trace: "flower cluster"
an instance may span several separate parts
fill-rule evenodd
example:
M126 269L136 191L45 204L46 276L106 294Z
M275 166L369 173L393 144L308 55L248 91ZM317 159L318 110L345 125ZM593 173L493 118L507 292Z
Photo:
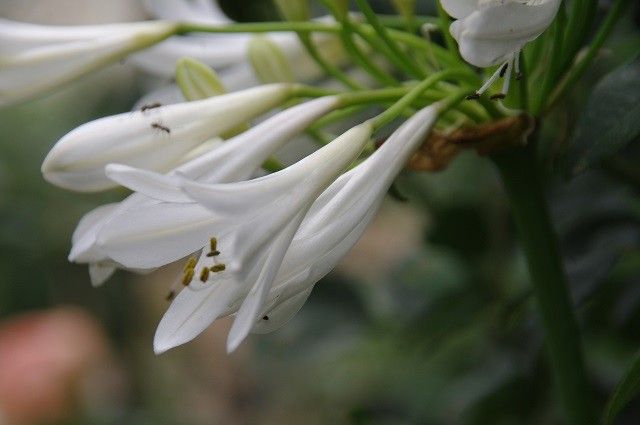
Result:
M384 27L365 1L357 1L363 15L345 14L345 3L327 2L336 17L309 21L307 2L277 2L287 23L245 24L246 32L271 32L259 39L241 32L212 1L146 0L147 8L160 20L140 23L64 28L0 21L0 105L29 99L105 65L129 57L132 64L167 81L146 97L134 111L95 120L72 130L55 144L41 166L46 181L78 192L94 192L124 186L133 192L120 202L99 207L83 217L73 235L70 261L88 264L93 285L103 284L118 268L143 273L180 260L185 266L169 292L170 305L157 330L154 345L158 353L193 339L218 317L236 315L226 346L232 352L250 332L269 332L281 326L300 309L315 286L358 241L397 175L437 124L443 130L486 122L509 113L478 103L460 103L474 89L476 99L502 76L505 82L498 98L506 97L513 70L518 75L520 50L550 26L561 0L442 0L443 9L456 20L449 27L464 60L478 67L499 67L483 86L474 69L462 66L458 54L408 32ZM276 151L305 131L323 144L315 152L286 167L276 166L267 174L262 167ZM321 126L373 105L384 105L382 114L354 123L338 137L328 133ZM401 117L406 118L379 147L372 143L372 134ZM302 85L331 75L349 90ZM411 27L413 2L394 2ZM177 62L176 86L169 84ZM288 33L271 33L279 28L289 29ZM410 78L397 80L402 72Z

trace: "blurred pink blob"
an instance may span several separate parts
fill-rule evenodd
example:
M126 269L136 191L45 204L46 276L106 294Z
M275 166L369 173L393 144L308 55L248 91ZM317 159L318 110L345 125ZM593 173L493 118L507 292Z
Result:
M0 424L7 425L42 424L58 422L73 416L77 411L80 392L91 374L99 369L104 370L104 365L111 363L107 340L101 328L89 314L77 308L63 307L41 312L28 313L0 323Z

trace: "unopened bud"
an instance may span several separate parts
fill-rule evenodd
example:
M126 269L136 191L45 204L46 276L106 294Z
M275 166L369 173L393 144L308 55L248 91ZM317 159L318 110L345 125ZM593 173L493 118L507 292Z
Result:
M310 6L308 0L273 0L282 18L288 21L306 21L310 19Z
M265 37L257 36L250 41L248 47L248 54L249 60L259 81L264 84L283 82L293 82L294 80L292 71L285 55L278 45Z
M223 94L225 93L225 89L218 76L214 70L207 65L201 62L191 58L182 58L177 62L176 69L176 82L186 100L190 101L199 100Z
M191 101L200 100L220 95L225 94L226 90L219 77L215 71L207 65L197 60L186 57L178 61L176 67L176 82L186 100ZM242 124L237 127L220 135L223 138L229 138L234 136L243 132L248 128L248 124Z

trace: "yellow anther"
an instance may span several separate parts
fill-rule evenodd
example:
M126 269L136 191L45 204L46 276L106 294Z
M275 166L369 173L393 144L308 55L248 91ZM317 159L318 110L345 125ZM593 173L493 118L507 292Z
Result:
M184 275L183 273L182 283L184 286L188 286L192 280L194 275L194 269L193 268L185 270Z
M217 251L217 239L214 237L213 236L210 240L210 251L213 252Z
M211 272L215 272L213 273L224 271L226 268L225 264L216 264L210 268Z
M197 263L197 261L195 257L190 257L184 267L183 270L185 273L189 270L193 270L195 267Z
M201 269L200 275L200 279L202 282L206 282L208 279L210 270L207 268L205 267Z
M216 250L214 251L210 251L212 252L207 253L207 257L214 257L220 255L220 251Z

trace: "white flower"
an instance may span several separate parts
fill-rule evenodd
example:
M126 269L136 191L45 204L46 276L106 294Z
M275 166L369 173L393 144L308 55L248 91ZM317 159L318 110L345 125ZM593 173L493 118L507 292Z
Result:
M141 50L170 36L175 32L176 24L162 21L89 26L64 27L46 26L22 23L0 19L0 106L28 99L68 82L108 64L116 62L134 51Z
M208 210L195 203L180 190L180 176L208 183L219 183L245 180L255 173L265 159L300 132L312 122L336 107L338 100L334 97L325 97L286 109L243 133L221 144L216 145L211 151L188 162L165 176L120 165L108 166L108 175L136 192L120 203L103 206L85 215L74 233L72 250L69 257L70 261L90 264L92 283L99 286L108 276L107 271L113 272L120 265L107 254L113 251L116 259L132 268L149 269L172 262L201 249L204 244L197 236L206 231L212 216ZM144 255L150 244L155 248L151 251L153 263L138 257ZM186 232L186 237L181 237L180 232ZM104 247L98 244L99 237ZM137 258L138 263L129 262Z
M502 64L496 72L477 93L481 94L502 75L506 78L501 94L506 95L509 85L510 77L513 67L518 74L518 54L525 44L533 40L543 33L552 22L558 10L561 0L440 0L443 7L455 20L449 30L458 43L461 56L468 62L479 67L487 67Z
M437 115L437 106L431 106L417 113L396 131L381 148L361 164L340 177L316 199L293 238L280 265L270 290L264 284L254 283L255 275L247 281L231 281L223 275L215 275L204 282L194 281L178 295L161 321L154 340L154 350L159 353L191 340L218 318L236 313L236 318L229 336L227 347L229 351L233 351L249 332L270 332L281 326L295 314L306 300L316 282L328 273L359 239L367 225L375 214L390 185L411 154L422 142L433 124ZM214 207L215 200L198 195L198 199L204 200L209 206ZM201 257L199 264L206 261L209 257Z
M208 232L200 235L200 240L215 236L218 248L211 246L212 252L203 251L191 274L195 271L202 281L221 284L223 289L218 295L222 306L240 296L246 296L239 308L227 342L227 347L230 352L241 342L260 318L261 310L292 239L308 210L320 194L357 156L368 141L373 130L372 122L368 121L349 130L329 144L282 171L260 178L244 182L213 185L184 181L183 188L189 196L210 210L215 220L211 225ZM170 338L171 344L177 345L195 336L191 331ZM225 267L221 273L215 273L222 263ZM188 270L183 283L190 283ZM155 345L157 350L162 351L162 346Z
M44 160L42 171L46 180L61 187L78 191L98 191L116 186L106 176L104 169L108 163L118 163L163 172L170 170L183 161L184 155L205 141L223 133L254 117L270 110L288 99L291 86L284 84L273 84L193 102L165 106L125 113L96 120L80 126L63 137L52 149Z

